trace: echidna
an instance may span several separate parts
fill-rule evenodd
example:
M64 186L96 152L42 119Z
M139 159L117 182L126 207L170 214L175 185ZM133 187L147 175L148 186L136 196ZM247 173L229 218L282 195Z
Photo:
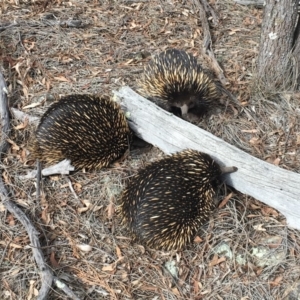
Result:
M200 226L206 222L215 205L218 189L222 183L221 175L225 173L233 172L238 169L234 167L222 168L207 154L192 150L186 150L154 162L139 171L131 180L121 196L119 208L123 223L127 223L134 236L142 243L151 248L165 250L180 249L185 245L191 242Z
M107 167L111 163L123 156L128 148L131 135L127 121L125 116L117 103L113 101L107 96L100 97L89 95L68 95L51 105L42 117L36 131L33 143L30 149L33 156L48 164L56 163L64 159L70 159L72 165L76 168L96 168Z
M143 76L139 82L139 93L146 98L155 102L164 108L178 115L185 115L188 111L198 115L203 115L212 104L219 97L219 90L217 85L213 80L202 68L194 57L184 51L175 49L169 49L154 57L145 68ZM180 107L181 111L177 112Z

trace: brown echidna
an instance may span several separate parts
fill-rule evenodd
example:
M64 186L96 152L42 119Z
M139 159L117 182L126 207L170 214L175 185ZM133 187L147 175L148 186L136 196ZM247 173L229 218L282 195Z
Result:
M53 103L43 115L37 128L31 149L32 156L50 164L58 162L64 159L70 159L72 165L76 168L97 168L106 167L111 163L123 156L128 148L131 135L127 121L125 116L116 102L105 96L100 97L88 95L69 95L64 97L57 102Z
M146 98L155 102L164 108L178 115L184 115L190 112L197 115L201 115L206 112L213 102L218 98L219 92L218 86L202 68L194 57L184 51L175 49L169 49L154 57L145 68L143 76L139 82L139 93Z
M218 190L222 182L221 175L225 173L233 172L238 169L234 167L222 168L207 154L192 150L186 150L154 162L139 171L131 180L121 196L120 204L119 208L123 223L127 223L134 236L142 243L152 248L165 250L180 249L186 244L191 242L200 226L206 222L211 212L215 206L215 202Z

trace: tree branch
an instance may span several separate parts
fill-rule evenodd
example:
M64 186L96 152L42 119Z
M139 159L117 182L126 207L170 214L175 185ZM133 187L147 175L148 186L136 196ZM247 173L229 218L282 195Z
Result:
M50 14L46 14L41 17L41 21L38 22L34 21L30 21L25 23L24 21L18 21L20 22L15 21L11 23L8 22L0 24L0 32L12 27L21 27L28 26L26 27L56 26L66 27L73 28L80 28L84 27L81 20L77 19L75 19L59 20L54 14L48 13Z
M34 257L41 274L41 287L37 299L40 300L46 299L52 284L53 276L51 271L47 265L44 258L41 248L38 236L39 234L34 227L30 220L22 210L12 201L9 199L11 198L7 189L3 181L2 176L0 176L0 197L4 206L5 206L7 210L17 218L24 227L29 237L31 244ZM9 145L7 141L10 131L10 121L8 104L7 97L7 90L5 81L3 76L0 71L0 102L1 128L0 160L1 162L4 155L7 152Z

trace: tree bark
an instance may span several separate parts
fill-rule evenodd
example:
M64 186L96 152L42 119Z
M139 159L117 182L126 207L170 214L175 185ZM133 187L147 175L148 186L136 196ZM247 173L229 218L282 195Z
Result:
M297 79L299 67L294 62L299 60L299 58L294 56L293 49L300 43L298 36L295 42L295 34L297 26L298 0L286 0L282 1L274 0L266 0L263 19L257 68L257 77L259 86L262 87L266 86L270 89L288 89L292 88L295 89L298 85Z
M297 24L296 27L294 35L294 48L293 55L295 59L296 67L298 71L298 75L296 79L297 81L297 90L300 90L300 11L299 11ZM300 5L299 7L298 11L300 9Z

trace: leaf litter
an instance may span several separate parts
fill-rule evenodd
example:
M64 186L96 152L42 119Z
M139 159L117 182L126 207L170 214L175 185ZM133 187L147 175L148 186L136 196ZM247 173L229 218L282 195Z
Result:
M282 299L300 286L300 235L298 231L287 228L283 217L275 210L251 198L232 191L223 201L206 226L200 229L194 244L179 253L154 251L132 241L128 230L120 224L116 210L118 198L128 179L147 163L163 156L156 148L145 154L129 157L112 168L90 173L80 171L68 176L54 176L43 179L43 203L36 203L34 179L19 179L19 175L35 168L34 162L28 161L26 150L29 138L35 128L25 118L22 122L13 120L14 131L10 140L11 148L5 161L4 181L13 190L17 201L31 218L40 234L44 256L57 275L82 299ZM181 48L194 54L204 67L209 68L209 63L201 58L202 30L196 9L190 1L80 1L76 0L36 2L3 0L0 5L1 25L14 21L17 25L0 31L0 53L4 74L9 84L11 106L39 118L50 104L62 95L73 93L89 93L108 94L126 84L135 89L137 80L150 56L169 47ZM238 5L229 0L209 2L219 17L219 27L210 22L215 56L222 66L229 84L225 87L238 98L238 104L222 98L226 109L202 120L198 125L235 146L259 158L296 172L300 170L300 140L299 95L285 91L279 100L274 94L274 102L267 101L262 94L254 99L251 93L258 51L262 11L255 8ZM27 235L17 220L0 207L0 252L1 284L0 298L33 299L41 286ZM66 299L65 295L58 289L52 289L49 299ZM166 275L163 266L170 266L173 276ZM259 253L266 263L259 261L251 253ZM221 244L226 251L216 253ZM225 253L231 253L232 259L226 257Z

